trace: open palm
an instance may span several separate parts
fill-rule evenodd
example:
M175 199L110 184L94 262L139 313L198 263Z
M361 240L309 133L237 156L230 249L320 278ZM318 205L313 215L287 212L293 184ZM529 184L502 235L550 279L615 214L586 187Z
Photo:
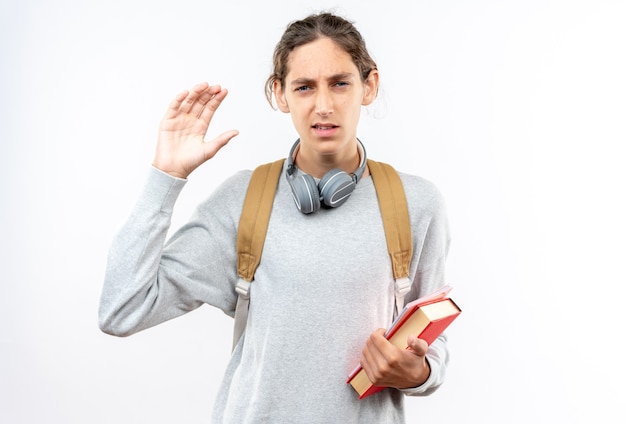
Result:
M180 93L170 104L160 124L157 146L153 165L159 169L173 176L180 178L185 178L200 165L211 158L234 137L239 134L237 130L226 131L208 142L204 139L213 116L228 92L217 85L210 86L207 82L194 86L191 90Z

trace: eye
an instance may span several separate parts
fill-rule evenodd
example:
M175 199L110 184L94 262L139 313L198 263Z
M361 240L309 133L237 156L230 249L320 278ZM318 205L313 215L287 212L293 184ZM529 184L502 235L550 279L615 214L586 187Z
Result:
M299 92L304 92L308 91L313 87L311 87L307 85L302 85L304 86L300 86L296 87L294 91Z
M351 85L351 81L350 81L346 79L337 79L332 83L332 87L339 89L343 89L348 87Z

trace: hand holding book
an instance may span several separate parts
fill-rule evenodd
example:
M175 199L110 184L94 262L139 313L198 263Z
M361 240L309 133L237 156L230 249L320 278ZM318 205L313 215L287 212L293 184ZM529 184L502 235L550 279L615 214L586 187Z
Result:
M368 378L375 386L405 388L419 386L426 381L430 373L430 368L425 356L429 345L424 341L410 335L406 349L401 349L389 342L385 336L385 329L379 329L372 334L367 341L361 355L361 365Z
M377 384L373 384L364 368L359 366L350 374L348 381L358 393L361 399L381 390L386 386L401 387L416 386L408 382L424 382L428 377L428 367L425 357L425 350L461 312L457 305L448 297L451 286L445 286L429 295L408 303L387 331L379 330L370 337L363 352L363 362ZM413 337L418 337L421 341L412 342Z

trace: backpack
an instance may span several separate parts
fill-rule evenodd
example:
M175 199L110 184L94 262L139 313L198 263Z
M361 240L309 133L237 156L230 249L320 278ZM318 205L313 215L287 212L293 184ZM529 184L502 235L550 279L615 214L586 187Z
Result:
M249 304L249 291L256 269L260 262L277 184L283 167L285 158L256 167L253 173L247 191L239 223L237 239L238 274L239 278L236 288L238 298L236 306L233 341L233 351L245 329ZM395 169L390 165L368 159L367 164L375 186L383 221L387 245L395 281L396 315L400 312L404 305L404 298L410 289L409 268L412 252L412 242L408 207L403 186L399 176Z

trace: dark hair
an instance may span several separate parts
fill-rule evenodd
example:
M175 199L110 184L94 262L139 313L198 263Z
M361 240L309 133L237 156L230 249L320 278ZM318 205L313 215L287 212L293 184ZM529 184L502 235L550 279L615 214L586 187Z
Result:
M332 40L351 56L352 60L359 70L363 82L367 79L371 71L377 69L377 65L371 57L367 49L363 38L352 22L330 13L322 13L308 16L304 19L290 23L275 48L273 58L273 72L268 78L265 85L265 96L272 107L273 84L278 81L284 86L286 76L288 72L287 66L290 53L296 48L321 38L326 37Z

